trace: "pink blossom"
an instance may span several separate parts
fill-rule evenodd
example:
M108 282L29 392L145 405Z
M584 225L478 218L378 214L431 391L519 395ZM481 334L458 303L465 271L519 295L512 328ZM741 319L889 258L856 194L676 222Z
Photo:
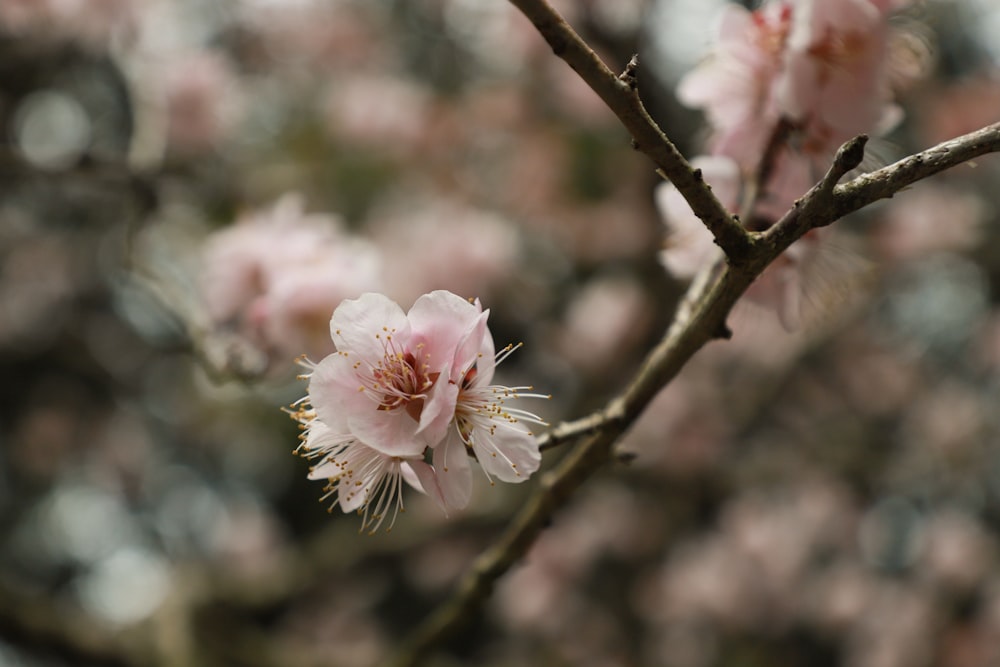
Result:
M112 37L118 34L129 35L136 27L140 7L137 0L4 0L0 5L0 30L39 38L45 40L67 40L94 48L105 48Z
M427 133L429 123L433 117L432 95L415 80L362 74L338 82L331 91L325 103L325 113L331 131L340 137L366 147L373 147L394 155L406 155L419 148Z
M769 136L779 119L781 112L774 99L773 83L780 74L784 50L791 23L792 7L788 2L774 2L753 13L735 4L727 5L720 21L715 49L711 57L681 80L677 92L679 100L688 106L704 109L713 130L711 144L712 152L732 157L745 169L752 169L762 153Z
M342 300L378 286L379 260L374 248L365 241L346 235L336 217L323 214L305 214L301 198L287 194L271 208L246 214L234 225L215 232L207 239L203 252L199 285L210 319L216 328L233 328L247 339L274 355L285 355L290 359L303 352L318 356L331 352L333 347L326 332L329 314Z
M388 506L402 507L399 497L402 480L432 497L446 512L466 506L471 496L470 454L477 458L490 480L521 482L538 469L540 456L535 438L520 422L544 423L537 415L505 404L513 398L540 396L523 392L531 388L490 385L496 364L516 348L508 346L497 355L486 323L489 311L446 290L420 296L407 313L382 294L368 293L338 305L329 325L337 351L310 367L308 395L292 415L305 426L302 448L310 458L323 457L309 476L331 479L327 497L337 491L336 502L346 511L362 508L380 522ZM424 462L430 451L433 467Z
M183 152L200 152L217 146L233 126L239 114L240 102L236 94L236 80L229 63L217 53L202 51L169 58L164 75L169 148Z
M495 287L513 274L521 251L521 239L513 223L498 214L470 207L459 202L443 199L433 199L426 202L407 202L407 207L389 210L372 224L372 237L386 259L383 273L387 292L401 303L410 303L421 294L438 288L487 298ZM426 239L434 239L435 243L427 243Z
M868 0L814 0L796 5L782 73L775 83L778 102L783 114L801 128L803 150L827 158L845 141L855 135L867 132L881 134L899 121L902 112L891 101L887 63L888 29L887 15L891 3Z
M900 119L900 110L891 103L890 76L888 61L889 28L886 14L903 3L884 0L777 0L752 13L735 5L727 6L718 30L717 43L711 58L681 81L677 93L681 102L704 110L712 127L711 152L732 157L747 173L753 173L780 121L788 123L793 131L784 149L804 153L822 168L842 142L859 133L883 133Z
M301 407L292 415L304 425L304 430L298 452L309 459L319 459L319 463L311 467L308 477L313 480L326 479L328 483L321 501L334 497L330 510L339 505L343 512L359 511L363 514L362 529L368 528L373 533L381 524L390 510L393 514L390 529L399 510L403 509L402 494L402 481L406 482L419 491L425 492L420 480L432 481L433 472L419 455L407 457L387 455L364 444L348 433L340 432L326 422L316 419L314 412L307 407Z
M373 448L389 455L409 456L418 455L441 440L453 414L458 388L448 383L435 386L440 377L448 378L455 348L483 316L478 309L451 293L438 292L419 298L408 314L382 294L366 293L357 299L344 301L334 312L329 326L338 351L322 360L312 373L309 389L310 400L321 420L331 421L345 415L347 430ZM470 307L462 311L449 296Z

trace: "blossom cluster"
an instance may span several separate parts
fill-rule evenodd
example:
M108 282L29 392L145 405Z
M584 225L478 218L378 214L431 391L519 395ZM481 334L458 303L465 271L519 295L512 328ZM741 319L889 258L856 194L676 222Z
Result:
M305 212L302 197L292 194L281 198L272 207L248 212L235 223L209 235L202 251L199 290L213 328L235 332L271 359L288 358L307 350L309 354L324 355L334 349L326 332L327 316L342 300L379 287L381 266L380 257L373 244L346 231L340 219L331 215Z
M376 530L385 518L402 510L402 482L433 498L446 513L465 507L472 496L472 471L470 457L476 460L492 484L494 478L506 482L522 482L539 468L540 455L536 439L521 422L545 424L538 415L507 405L508 400L524 397L543 398L526 387L491 385L496 365L517 348L509 344L497 353L487 323L488 309L441 289L419 297L407 313L386 296L371 292L338 305L329 325L337 350L317 363L306 361L309 394L294 405L293 416L303 428L299 453L316 462L308 477L329 480L324 499L333 498L331 509L339 505L344 512L357 511L363 515L362 529Z
M744 218L744 223L756 232L767 228L818 180L843 142L860 133L883 134L898 122L902 113L892 101L888 16L906 0L774 0L752 12L734 3L726 6L711 57L681 80L676 91L681 103L704 110L710 126L709 155L692 160L693 167L700 168L722 204ZM661 259L669 271L680 277L690 276L717 252L708 233L673 186L665 183L657 192L658 206L674 233ZM776 308L787 325L794 320L804 261L813 259L818 249L814 233L801 240L753 289L750 296Z

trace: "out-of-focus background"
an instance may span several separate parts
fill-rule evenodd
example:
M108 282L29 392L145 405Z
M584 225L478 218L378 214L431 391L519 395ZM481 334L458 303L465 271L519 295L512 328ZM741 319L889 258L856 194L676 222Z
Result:
M357 666L383 658L439 601L537 484L490 487L482 476L469 509L450 520L413 491L391 534L358 535L359 518L326 511L305 460L292 456L298 429L281 409L305 393L293 362L299 353L322 357L326 322L338 300L374 288L407 305L436 287L482 298L497 342L526 344L500 368L510 384L531 383L554 399L535 407L550 421L582 416L622 388L671 316L683 289L657 262L667 234L652 200L657 177L607 110L506 3L472 0L0 0L0 667L130 665ZM966 667L1000 664L1000 198L1000 161L991 156L922 183L837 225L806 326L786 333L770 313L746 308L733 320L734 340L710 345L659 398L621 446L634 457L591 480L498 587L486 610L434 659L441 665L576 665ZM882 163L1000 119L1000 10L992 0L927 0L894 19L904 123L872 149ZM640 89L655 117L688 156L701 152L702 119L676 103L672 87L705 53L720 3L701 0L563 0L555 4L614 68L641 52ZM564 453L546 452L544 468Z

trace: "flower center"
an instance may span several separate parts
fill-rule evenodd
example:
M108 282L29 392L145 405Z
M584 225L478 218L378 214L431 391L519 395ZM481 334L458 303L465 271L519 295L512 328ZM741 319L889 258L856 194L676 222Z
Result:
M414 421L419 421L427 391L431 388L441 373L437 372L428 373L429 364L418 356L422 353L423 344L417 346L416 354L398 347L391 333L375 335L383 342L383 357L369 371L367 375L359 374L362 383L360 389L369 393L377 403L377 410L388 411L403 408Z

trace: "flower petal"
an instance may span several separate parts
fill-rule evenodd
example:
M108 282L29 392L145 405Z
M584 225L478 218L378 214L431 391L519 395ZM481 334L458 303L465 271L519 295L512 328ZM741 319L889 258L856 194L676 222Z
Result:
M478 429L472 439L473 448L481 466L490 477L494 476L502 481L516 483L524 481L539 468L541 457L535 437L527 432L511 426L499 425L491 432L485 429Z
M461 509L467 506L471 498L472 488L472 474L468 455L464 444L458 434L457 430L453 429L446 439L434 449L433 459L445 506L445 511Z
M390 334L400 340L405 340L409 335L409 326L406 316L397 304L384 295L375 293L365 293L358 298L343 301L334 312L330 323L331 335L338 350L350 352L365 360L373 362L383 358L385 351L385 335Z

